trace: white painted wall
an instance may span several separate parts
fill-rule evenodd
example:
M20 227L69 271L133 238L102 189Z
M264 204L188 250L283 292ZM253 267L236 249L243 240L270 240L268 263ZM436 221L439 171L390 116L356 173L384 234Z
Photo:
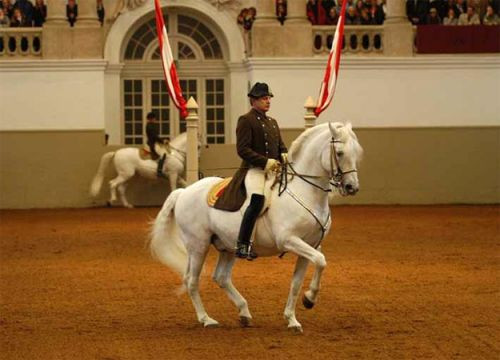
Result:
M5 61L0 64L0 121L0 130L64 130L100 129L104 128L104 75L105 61Z
M396 58L344 57L341 61L340 76L337 83L337 91L330 107L320 116L319 121L335 120L350 121L357 127L431 127L476 126L500 126L500 56L421 56L409 58ZM265 81L270 85L275 96L272 103L270 114L278 119L282 127L302 127L304 111L303 105L308 95L317 98L326 63L326 58L305 59L250 59L248 65L252 82Z

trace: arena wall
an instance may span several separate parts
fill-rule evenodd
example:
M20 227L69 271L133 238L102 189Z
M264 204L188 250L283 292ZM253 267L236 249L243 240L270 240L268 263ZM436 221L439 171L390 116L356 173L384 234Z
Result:
M359 204L445 204L454 203L483 204L500 203L500 127L451 128L355 128L365 153L359 172L361 186L361 192L354 198L337 198L334 203ZM0 131L0 208L88 207L105 205L109 192L106 182L113 177L113 171L108 171L100 196L96 199L91 199L88 194L89 184L97 169L101 155L120 147L104 145L104 132L100 130L79 130L75 131ZM230 176L239 163L234 144L212 146L202 149L200 168L204 175ZM160 206L169 192L168 181L155 182L137 178L132 180L127 192L129 200L137 206ZM300 133L301 129L284 129L283 134L288 144Z

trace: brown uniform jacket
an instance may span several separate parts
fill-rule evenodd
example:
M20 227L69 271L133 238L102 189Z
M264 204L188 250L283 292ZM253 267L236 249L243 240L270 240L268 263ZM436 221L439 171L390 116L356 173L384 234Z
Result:
M237 139L237 150L238 154L243 160L240 167L235 174L228 186L213 207L221 210L232 211L236 211L240 209L246 198L246 191L244 182L248 169L252 167L257 167L264 169L269 158L280 160L281 153L286 153L287 149L282 140L279 127L276 120L252 108L248 113L239 118L236 131Z

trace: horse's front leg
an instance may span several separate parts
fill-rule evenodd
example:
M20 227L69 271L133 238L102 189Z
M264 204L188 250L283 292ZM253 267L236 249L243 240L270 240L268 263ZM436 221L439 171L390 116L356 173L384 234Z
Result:
M303 257L299 256L297 260L292 280L289 294L287 302L284 313L284 317L288 322L288 328L294 331L302 333L302 328L301 324L297 321L295 313L296 304L298 295L302 286L308 263L308 260Z
M305 272L305 268L307 267L307 260L312 262L315 266L315 277L318 283L323 270L326 266L326 261L324 255L319 251L315 249L296 236L291 236L282 240L282 248L286 251L293 252L299 256L295 271L288 303L285 312L285 317L289 322L289 328L296 330L302 331L300 324L295 318L295 314L294 310L298 293L300 290L300 286L297 287L297 283L301 286ZM293 304L293 312L290 311ZM305 264L301 264L303 261ZM299 327L297 329L297 323Z
M304 294L302 301L305 308L310 309L315 305L320 288L320 282L323 270L323 268L315 267L315 271L310 283L309 288ZM321 251L321 247L319 247L317 251Z
M168 174L168 176L170 184L170 190L172 193L175 189L176 191L177 185L178 173L175 171L169 171Z

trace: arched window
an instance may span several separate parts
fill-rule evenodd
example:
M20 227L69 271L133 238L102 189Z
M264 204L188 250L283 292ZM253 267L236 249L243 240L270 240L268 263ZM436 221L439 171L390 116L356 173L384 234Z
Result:
M201 128L207 143L225 143L228 129L226 125L227 67L225 61L225 50L215 27L209 21L194 13L180 13L181 10L169 9L165 22L184 97L188 100L191 96L198 102ZM146 18L131 29L123 47L122 59L125 65L122 72L123 114L123 138L125 144L145 144L145 115L150 111L155 111L160 122L161 137L173 137L186 130L186 124L169 98L163 76L154 13L150 13Z

